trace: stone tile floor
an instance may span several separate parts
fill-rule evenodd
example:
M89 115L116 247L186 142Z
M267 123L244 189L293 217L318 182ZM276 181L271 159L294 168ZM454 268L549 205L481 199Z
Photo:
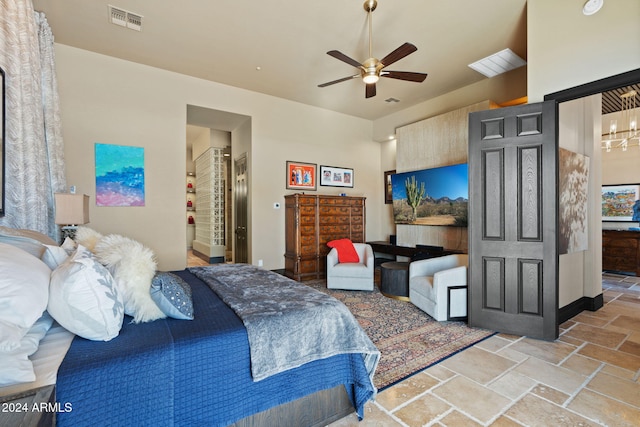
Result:
M560 326L560 338L551 343L518 336L499 334L473 346L379 393L375 402L367 403L365 419L359 423L354 414L333 423L331 427L359 426L500 426L640 426L640 278L603 273L604 307L595 312L584 311Z
M189 267L204 266L208 266L209 264L208 262L204 260L193 254L194 253L190 250L188 251L187 252L187 266Z

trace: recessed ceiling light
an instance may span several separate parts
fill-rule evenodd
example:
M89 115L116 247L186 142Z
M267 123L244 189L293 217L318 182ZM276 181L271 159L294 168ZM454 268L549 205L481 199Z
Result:
M495 76L520 67L526 65L526 61L507 48L501 51L479 60L469 65L469 67L490 78Z
M592 15L596 13L602 8L604 1L605 0L589 0L584 4L583 9L583 14L588 16Z

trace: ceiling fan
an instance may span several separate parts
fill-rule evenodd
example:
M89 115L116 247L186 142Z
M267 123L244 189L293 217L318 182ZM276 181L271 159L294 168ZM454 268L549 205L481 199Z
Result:
M369 98L376 95L376 83L380 77L384 77L415 82L422 82L428 77L426 73L384 70L388 66L416 51L417 47L412 44L407 42L402 45L390 53L381 60L373 57L372 52L372 12L377 8L377 0L365 0L364 7L368 15L369 39L369 58L361 63L336 50L327 51L327 54L350 65L360 69L360 73L321 84L317 87L325 87L359 77L361 77L366 86L365 93L365 98Z

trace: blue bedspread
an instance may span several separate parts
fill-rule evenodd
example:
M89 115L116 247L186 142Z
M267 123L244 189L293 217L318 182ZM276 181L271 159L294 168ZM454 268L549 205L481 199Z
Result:
M362 353L373 387L373 377L381 354L349 310L344 304L331 296L278 274L249 264L217 264L205 267L196 267L187 269L202 280L238 315L247 330L251 354L251 366L253 379L257 381L315 360L346 353Z
M59 370L56 391L56 401L71 404L72 411L57 413L57 425L62 427L92 425L133 426L225 426L245 417L315 392L343 384L359 414L363 414L363 406L374 394L362 356L358 354L343 354L309 363L254 383L251 375L248 338L241 320L202 282L187 271L175 272L192 285L195 318L191 321L166 319L134 325L128 317L119 336L108 342L95 342L76 337Z

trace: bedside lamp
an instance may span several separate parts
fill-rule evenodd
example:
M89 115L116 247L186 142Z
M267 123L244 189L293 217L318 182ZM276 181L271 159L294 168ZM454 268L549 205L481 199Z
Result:
M62 241L67 237L74 239L78 225L89 223L89 195L66 193L55 193L55 223L62 226Z

